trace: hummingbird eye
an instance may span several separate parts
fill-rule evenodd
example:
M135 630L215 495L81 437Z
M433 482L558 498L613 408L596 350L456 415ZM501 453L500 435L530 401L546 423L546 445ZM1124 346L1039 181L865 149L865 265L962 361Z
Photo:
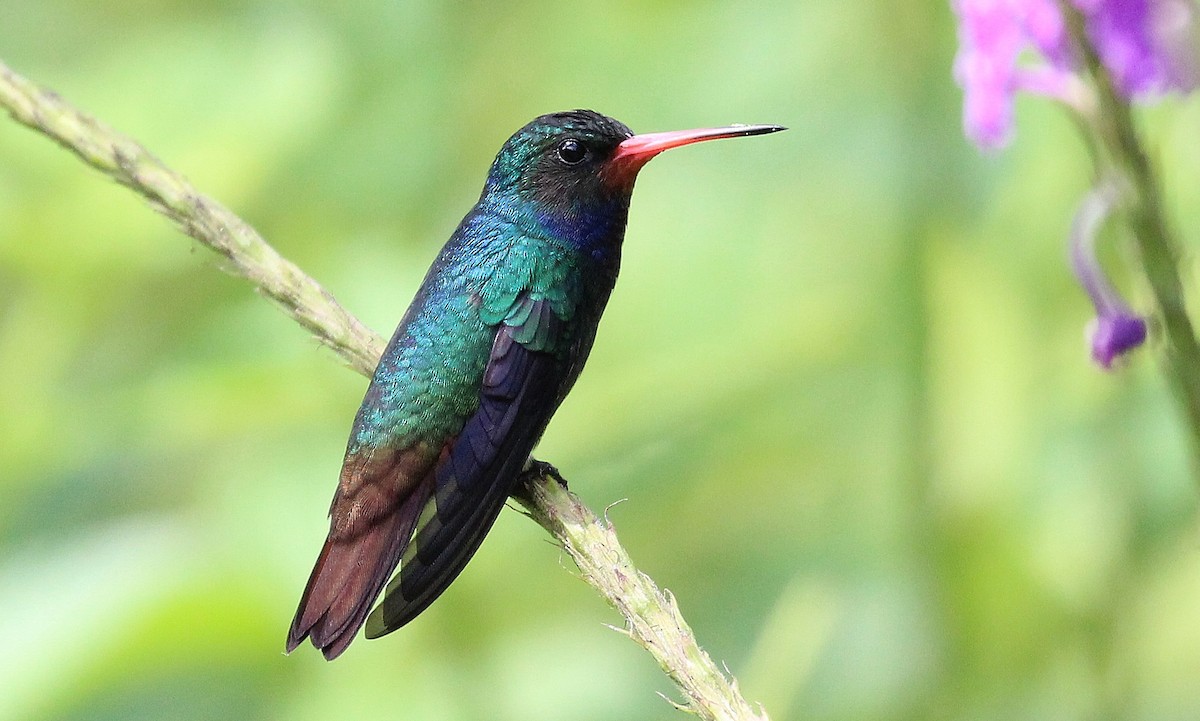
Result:
M576 165L582 162L587 156L587 148L579 141L572 138L564 139L558 146L557 151L558 158L567 165Z

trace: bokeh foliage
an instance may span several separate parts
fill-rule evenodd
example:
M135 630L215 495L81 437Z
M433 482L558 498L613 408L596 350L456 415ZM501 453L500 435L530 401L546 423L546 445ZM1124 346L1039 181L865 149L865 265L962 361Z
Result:
M1151 350L1110 376L1089 364L1081 330L1091 311L1066 270L1064 236L1074 204L1088 184L1086 152L1065 115L1041 101L1021 101L1016 144L999 156L982 158L960 137L950 9L937 2L628 3L202 2L21 0L0 4L0 58L139 140L248 220L373 327L390 332L440 244L476 196L490 158L510 132L540 112L590 106L645 131L740 122L781 122L788 134L681 149L651 163L638 183L622 273L588 369L540 446L594 508L628 498L608 512L637 561L676 596L702 642L777 719L1190 719L1200 715L1200 562L1194 470ZM671 689L640 649L601 625L618 619L560 566L568 563L534 524L509 511L454 588L412 626L327 664L310 649L283 657L283 635L319 543L350 420L366 385L156 215L40 136L0 123L0 630L0 719L678 719L654 693ZM1183 237L1200 238L1200 103L1170 103L1143 116ZM1108 260L1132 261L1118 236Z

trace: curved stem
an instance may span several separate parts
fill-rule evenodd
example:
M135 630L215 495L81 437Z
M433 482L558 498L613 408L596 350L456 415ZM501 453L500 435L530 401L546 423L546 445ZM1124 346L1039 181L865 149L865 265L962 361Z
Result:
M251 282L356 371L370 378L384 347L384 340L340 306L329 292L278 253L254 229L216 201L202 194L139 144L86 115L55 94L18 75L0 61L0 103L16 121L55 140L91 166L135 191L192 237L230 261L227 271ZM651 653L684 694L682 708L710 721L767 720L765 713L755 711L741 696L735 680L724 676L698 644L669 592L661 590L635 567L611 528L559 483L560 479L550 465L537 463L527 476L525 492L518 500L575 560L585 580L625 617L627 634Z

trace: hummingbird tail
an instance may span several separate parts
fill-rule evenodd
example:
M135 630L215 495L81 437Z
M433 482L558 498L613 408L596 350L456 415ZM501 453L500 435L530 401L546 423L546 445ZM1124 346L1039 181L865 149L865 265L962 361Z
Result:
M479 547L506 502L510 488L507 484L494 483L487 487L482 495L471 500L462 511L447 518L436 515L416 534L401 563L401 572L388 586L384 599L367 620L365 634L367 638L378 638L407 624L439 597L458 576Z
M363 624L374 601L382 590L404 551L428 494L425 493L412 493L388 515L379 519L360 534L349 538L336 538L331 534L318 557L288 634L286 650L289 654L307 638L321 651L327 660L332 660L345 651Z

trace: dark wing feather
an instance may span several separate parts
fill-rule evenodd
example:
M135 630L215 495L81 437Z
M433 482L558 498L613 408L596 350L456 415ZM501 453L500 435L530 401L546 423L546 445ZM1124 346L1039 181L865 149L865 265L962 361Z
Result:
M558 403L566 365L559 356L548 350L562 335L562 322L553 312L547 300L525 297L518 300L496 335L483 378L479 406L434 470L434 500L424 513L415 536L402 555L399 573L388 585L384 600L366 621L366 635L373 639L405 625L434 601L461 572L493 524Z

